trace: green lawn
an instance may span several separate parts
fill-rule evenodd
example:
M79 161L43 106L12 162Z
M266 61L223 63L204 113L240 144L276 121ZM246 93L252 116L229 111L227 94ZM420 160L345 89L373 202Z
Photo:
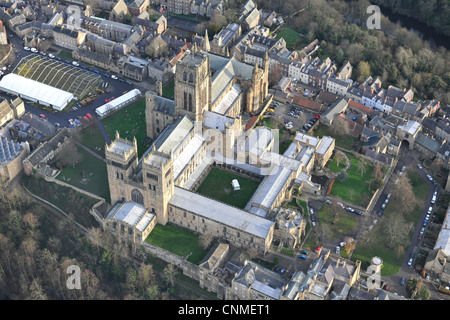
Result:
M205 256L208 250L203 250L199 244L199 238L197 234L189 230L188 230L169 223L164 226L157 224L145 241L156 246L160 247L177 255L185 257L189 255L188 261L198 265Z
M351 202L364 207L368 204L372 196L372 192L369 190L369 186L368 181L372 179L372 172L374 167L372 163L371 163L366 167L366 171L362 175L358 169L358 160L353 154L347 153L347 155L351 162L351 166L347 172L349 178L344 182L340 182L337 178L332 187L331 194L334 196L340 196L343 200Z
M106 163L90 154L85 150L79 147L76 147L78 151L82 156L82 158L75 166L67 165L57 177L57 179L63 181L81 189L88 191L103 198L109 203L110 196L107 175ZM83 184L82 180L83 175L89 181Z
M300 35L294 30L288 27L279 32L275 38L276 39L284 38L287 47L295 45L296 42L301 39Z
M348 234L357 227L358 223L356 215L352 214L352 215L345 213L339 213L334 220L334 224L332 220L333 216L331 209L328 205L324 204L318 213L318 217L321 224L328 224L331 234L329 235L330 239L337 239L344 235Z
M397 273L404 258L402 254L398 259L394 249L386 247L386 242L387 236L379 222L372 231L371 238L372 240L370 244L366 245L358 245L352 256L352 260L360 260L368 264L374 255L383 258L383 268L381 274L384 275L391 275ZM419 220L420 215L425 203L426 198L429 191L428 186L416 172L412 171L408 171L408 176L412 184L414 193L418 200L418 204L415 209L410 212L405 213L405 219L407 223L413 223L413 228L410 234L410 240L412 236L414 228ZM383 215L380 219L384 219L390 215L398 214L394 206L388 204L385 209ZM405 243L405 251L410 243Z
M199 194L207 196L242 209L244 208L258 187L259 186L259 182L252 180L218 168L213 168L196 192ZM240 190L234 190L230 182L234 179L238 179L240 186Z
M146 143L147 137L146 133L145 110L146 105L145 102L145 97L139 100L113 114L103 119L102 122L109 136L114 140L116 130L119 131L120 136L133 142L133 137L136 137L139 157L144 153L149 146L148 142Z
M327 167L329 169L333 172L336 173L340 172L341 170L345 168L346 163L345 159L342 159L338 165L336 160L335 157L334 155L332 160Z
M150 145L151 140L147 139L145 116L145 98L143 98L110 115L101 120L109 137L114 141L116 129L119 132L120 136L133 142L133 137L136 137L139 157L145 152ZM88 127L82 131L81 135L82 143L103 157L105 156L104 149L105 145L105 141L99 129L95 126L91 128Z

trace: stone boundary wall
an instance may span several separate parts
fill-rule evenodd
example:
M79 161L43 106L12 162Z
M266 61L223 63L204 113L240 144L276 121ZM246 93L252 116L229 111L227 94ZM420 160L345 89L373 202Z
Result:
M180 268L183 272L183 274L195 280L200 281L200 267L190 262L185 258L177 255L159 247L153 245L143 241L142 246L147 254L151 254L162 260L166 262L174 265Z

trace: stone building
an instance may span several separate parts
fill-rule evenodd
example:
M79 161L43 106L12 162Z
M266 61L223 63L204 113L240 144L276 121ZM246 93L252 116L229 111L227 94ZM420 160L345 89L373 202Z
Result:
M28 142L25 142L20 144L4 137L0 137L0 182L4 185L8 184L11 181L23 170L22 162L26 156L30 153L30 148Z

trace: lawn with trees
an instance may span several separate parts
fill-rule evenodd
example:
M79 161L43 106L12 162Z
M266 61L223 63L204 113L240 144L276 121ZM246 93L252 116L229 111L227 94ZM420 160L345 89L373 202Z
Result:
M333 184L330 195L337 196L346 201L365 207L367 206L376 189L375 181L378 178L374 177L374 164L365 158L351 153L346 153L351 163L351 166L343 177L338 176Z
M391 199L386 207L383 214L373 229L361 238L352 256L352 260L360 260L368 264L374 255L383 258L383 264L382 275L390 275L398 272L405 255L416 225L425 205L425 201L429 191L427 183L420 177L418 173L408 169L407 174L401 175L397 184L393 183L390 185L388 191L392 193Z

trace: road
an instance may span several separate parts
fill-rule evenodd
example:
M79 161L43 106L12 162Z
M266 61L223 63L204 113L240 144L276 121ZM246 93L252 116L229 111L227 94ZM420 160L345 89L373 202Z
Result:
M76 110L69 109L69 110L49 112L31 105L25 101L25 110L37 116L44 114L49 122L53 124L57 123L61 126L69 127L69 123L68 120L82 117L88 113L95 117L96 117L95 109L106 103L104 99L110 99L113 97L117 97L123 94L123 92L137 88L143 93L149 89L149 83L143 82L136 82L130 79L127 79L131 84L117 80L114 80L101 73L99 75L103 81L111 83L111 91L102 95L97 96L95 100L87 105ZM25 51L22 45L22 40L14 34L13 36L8 38L13 46L13 53L12 53L14 60L10 62L5 74L12 72L20 61L26 56L32 54L30 51ZM12 98L4 92L0 92L0 96L8 99ZM54 49L61 50L63 49L53 46ZM64 63L64 59L63 59L59 62Z
M400 269L397 274L390 276L383 276L383 280L390 284L390 291L396 292L400 295L407 297L406 286L401 286L400 281L403 276L407 279L412 278L418 278L421 276L414 270L414 264L410 266L408 265L408 261L413 252L417 258L417 253L421 246L421 240L418 239L420 231L423 226L423 222L427 213L429 206L432 206L431 201L435 188L434 184L427 178L427 173L426 168L420 169L418 167L418 163L421 163L419 159L419 155L416 151L412 151L408 149L407 145L402 144L397 165L394 172L396 173L400 172L401 168L405 166L410 168L419 174L420 177L424 180L428 187L428 192L422 212L414 231L410 245L407 249ZM381 209L381 203L383 203L386 197L385 194L381 196L372 213L375 217L377 212ZM443 296L434 290L432 286L429 286L432 296ZM438 193L441 191L438 185ZM393 179L391 177L391 184Z

